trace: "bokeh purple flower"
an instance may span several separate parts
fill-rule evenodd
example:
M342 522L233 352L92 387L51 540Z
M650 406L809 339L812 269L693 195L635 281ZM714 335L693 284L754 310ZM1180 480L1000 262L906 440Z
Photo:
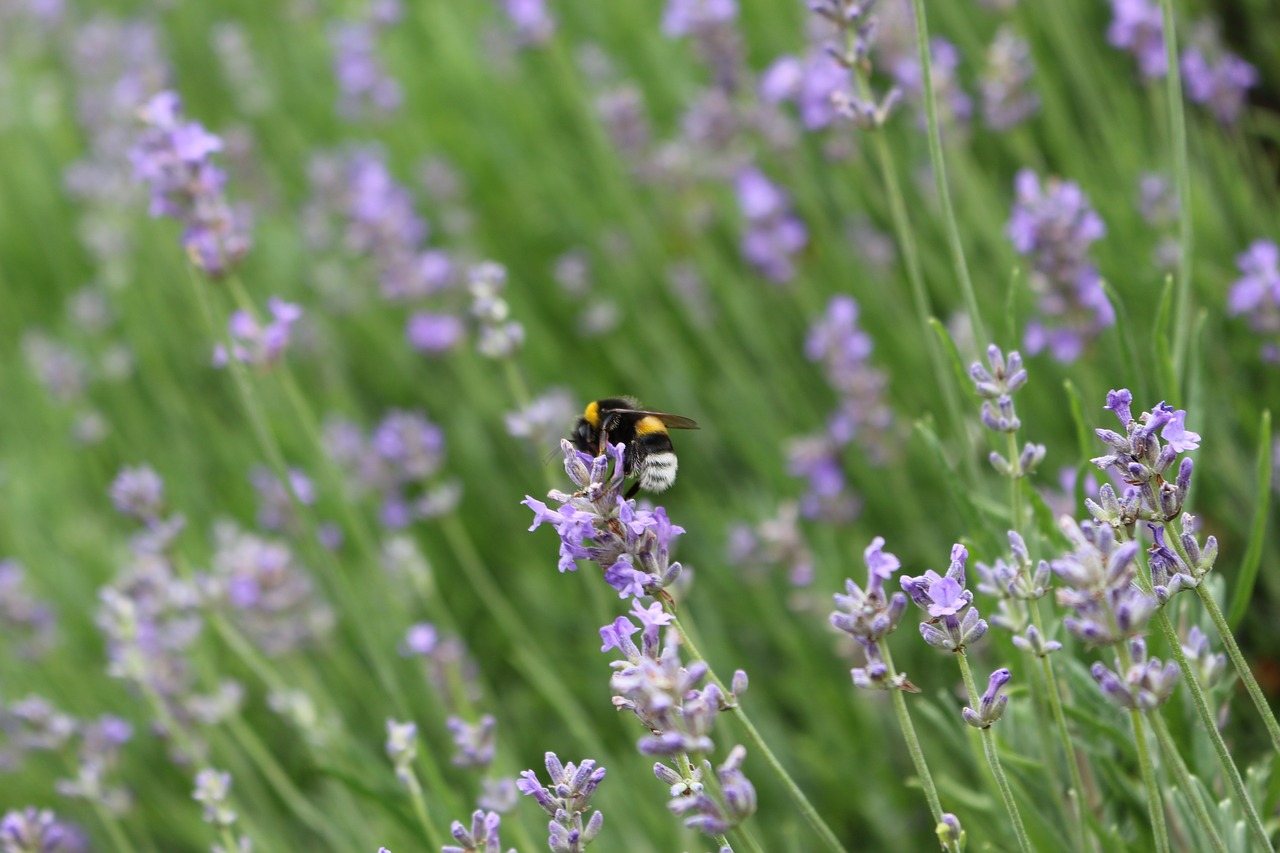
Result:
M738 173L735 182L740 209L746 222L740 245L743 257L765 277L777 283L788 283L796 274L795 257L808 243L807 226L792 212L789 195L756 167L749 167Z
M221 342L215 346L213 360L214 366L225 367L231 358L243 363L261 367L270 366L281 358L289 344L293 326L302 316L301 306L270 296L267 305L271 316L269 321L262 323L246 310L235 310L228 321L228 331L230 339L230 352Z
M1227 310L1232 316L1247 315L1251 330L1266 337L1261 350L1262 358L1269 363L1280 363L1280 341L1275 340L1280 333L1280 248L1274 241L1260 239L1253 242L1246 251L1237 256L1236 263L1241 275L1232 285L1227 298Z
M1190 45L1183 52L1180 61L1187 99L1207 107L1222 125L1233 125L1243 113L1246 104L1247 92L1261 82L1260 73L1249 62L1225 49L1215 23L1211 21L1203 21L1194 27Z
M552 819L548 826L550 834L549 845L553 853L580 853L598 836L603 824L603 814L596 809L584 825L583 816L590 808L590 800L607 771L594 760L585 759L576 765L572 762L564 765L553 752L546 752L545 764L550 784L549 788L540 783L534 770L523 770L517 785L520 792L533 798Z
M1144 80L1152 80L1164 77L1168 70L1163 31L1163 18L1159 3L1152 0L1111 0L1112 18L1107 31L1107 40L1112 46L1132 54L1137 61L1140 74Z
M1022 169L1015 178L1016 197L1006 231L1016 251L1029 259L1031 286L1037 297L1037 316L1028 323L1024 345L1032 355L1048 349L1057 361L1072 362L1082 354L1086 344L1115 321L1115 314L1103 288L1101 276L1088 256L1090 246L1106 234L1105 226L1078 184L1051 179L1043 184L1033 170Z

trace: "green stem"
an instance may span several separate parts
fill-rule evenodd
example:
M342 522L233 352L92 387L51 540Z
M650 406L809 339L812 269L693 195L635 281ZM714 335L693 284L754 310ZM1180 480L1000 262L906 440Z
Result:
M1165 91L1168 103L1169 132L1173 151L1173 168L1179 206L1179 259L1175 298L1173 349L1173 360L1175 375L1182 376L1190 341L1191 268L1193 247L1191 189L1188 162L1187 130L1185 121L1173 0L1161 0L1162 17L1167 68Z
M1154 767L1149 750L1144 723L1144 716L1140 711L1131 709L1129 713L1134 734L1134 741L1144 785L1146 789L1149 815L1151 822L1157 853L1170 853L1170 847L1162 800ZM1121 673L1126 673L1134 666L1126 641L1122 639L1113 646L1117 654L1117 661Z
M219 833L223 848L229 853L233 853L240 850L239 844L230 826L222 826Z
M917 45L921 67L924 100L926 111L930 157L936 188L941 205L948 238L948 244L957 280L960 286L969 316L975 343L979 346L988 340L968 268L948 184L931 69L931 54L924 0L913 0L916 25Z
M1232 789L1235 801L1241 809L1252 834L1263 850L1273 850L1271 842L1258 812L1247 790L1238 768L1223 738L1196 673L1186 657L1179 637L1164 607L1156 613L1156 622L1170 647L1171 653L1181 669L1182 679L1190 691L1199 720L1214 749L1220 766Z
M1083 780L1075 748L1066 721L1059 684L1049 659L1046 655L1039 659L1048 690L1049 703L1070 775L1072 788L1068 793L1073 805L1077 822L1077 849L1085 849L1085 839L1091 839L1086 819L1085 794ZM1044 630L1038 599L1032 599L1029 604L1031 622L1042 636L1048 637Z
M1143 715L1138 710L1131 710L1130 714L1141 771L1147 793L1149 815L1152 822L1156 850L1160 853L1170 853L1170 847L1160 791L1146 738L1145 726L1143 724Z
M1226 846L1207 810L1198 788L1194 783L1188 768L1181 756L1163 719L1158 713L1150 713L1146 717L1155 732L1159 746L1170 763L1197 821L1208 838L1213 849L1222 853L1226 853Z
M1020 467L1015 467L1016 475L1010 477L1010 496L1011 530L1022 530L1022 514L1023 510L1022 501L1021 478L1027 475ZM1020 457L1016 432L1009 432L1007 436L1007 447L1008 459L1011 466L1018 466Z
M883 179L898 249L906 269L913 305L933 368L933 375L938 378L952 424L964 424L965 419L954 383L942 379L950 375L947 362L929 322L931 314L923 273L901 186L898 181L895 162L883 131L878 129L869 135L873 138L880 171ZM960 456L970 481L978 480L972 445L971 430L961 430L961 437L966 443L965 452ZM864 71L855 68L854 75L860 96L865 100L871 100L871 90Z
M1003 801L1021 850L1025 853L1029 853L1033 850L1017 805L1000 760L992 726L988 725L980 730L985 756ZM980 697L964 651L959 651L954 655L960 668L969 698L970 707L974 708L978 706Z
M894 709L923 792L930 809L935 826L942 822L943 813L939 797L901 690L890 689ZM887 643L881 641L879 646L883 662L887 670L887 676L891 683L895 680L898 674L894 666Z
M801 813L830 850L847 853L846 849L825 822L771 749L738 703L731 708L749 738L785 787ZM664 607L672 617L672 624L676 629L683 645L692 660L700 661L707 665L708 678L719 687L726 696L730 695L729 689L718 677L708 661L698 650L682 622L669 603L664 602Z
M233 737L275 791L297 817L319 837L328 839L334 837L334 828L324 813L314 805L308 797L299 790L272 754L239 715L235 714L228 718L227 725Z
M1201 582L1196 591L1222 639L1224 647L1249 695L1263 720L1273 745L1273 750L1280 753L1280 728L1266 698L1251 671L1222 612L1205 584Z
M93 806L95 812L111 842L111 849L125 853L136 853L136 848L124 833L117 817L108 810L102 803L95 800Z
M405 774L405 782L408 787L415 814L431 849L440 849L443 845L443 841L431 819L427 808L421 784L411 770L407 770Z

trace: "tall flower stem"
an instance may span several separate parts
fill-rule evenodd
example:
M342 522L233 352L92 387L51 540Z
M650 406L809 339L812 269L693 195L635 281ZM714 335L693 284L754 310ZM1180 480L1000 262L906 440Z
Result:
M968 268L948 184L931 69L931 54L924 0L913 0L919 58L922 75L923 92L927 120L930 157L936 188L941 205L955 274L965 302L975 342L988 340Z
M914 767L935 824L942 824L943 812L938 793L930 772L920 743L901 690L891 688L890 692L896 715ZM888 644L883 642L879 644L888 682L892 684L896 681L898 674L893 664ZM956 848L955 853L961 852Z
M1148 808L1157 853L1170 853L1170 846L1161 793L1150 753L1143 713L1133 708L1129 713L1134 735L1134 741L1144 785L1146 789ZM1132 667L1132 659L1124 640L1114 645L1121 672L1128 672Z
M1071 779L1072 790L1067 793L1072 801L1077 823L1077 849L1085 849L1086 839L1091 839L1086 818L1085 792L1083 780L1074 744L1066 721L1059 684L1049 658L1044 655L1039 661L1046 684L1050 707ZM1038 599L1029 601L1030 620L1042 636L1046 636Z
M1022 477L1025 473L1018 476L1010 476L1010 530L1022 530L1023 501L1022 496ZM1016 432L1008 432L1007 437L1007 458L1011 464L1018 464L1020 469L1020 456Z
M1025 828L1016 802L999 758L994 732L992 726L986 726L980 730L985 756L1003 801L1021 850L1025 853L1030 853L1033 849ZM966 655L962 650L953 654L959 666L971 706L977 708L979 695Z
M1207 837L1213 849L1219 853L1226 853L1227 849L1222 837L1208 812L1186 764L1176 746L1165 722L1159 714L1151 714L1147 716L1162 752L1166 757L1181 787L1197 821Z
M1172 0L1161 0L1162 18L1167 71L1165 88L1168 105L1169 132L1173 156L1173 169L1179 205L1179 257L1174 304L1173 365L1175 376L1181 376L1184 370L1190 338L1191 267L1193 247L1193 233L1190 174L1188 164L1187 130L1185 120L1174 11Z
M785 787L801 813L830 850L840 853L847 853L846 849L822 818L771 749L739 704L735 703L732 710L749 738ZM730 690L719 678L710 664L701 654L691 639L689 633L669 602L663 601L664 609L672 616L672 623L691 659L705 663L708 668L708 677L726 695L730 695ZM940 820L941 813L940 808L937 814Z

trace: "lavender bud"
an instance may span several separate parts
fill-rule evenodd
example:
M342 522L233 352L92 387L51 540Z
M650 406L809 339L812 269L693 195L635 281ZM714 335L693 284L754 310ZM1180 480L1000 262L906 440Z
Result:
M227 798L231 781L231 774L206 768L196 774L193 798L204 805L203 819L219 829L224 829L233 825L237 816L227 803Z
M988 686L981 698L978 711L965 707L962 712L965 722L976 728L988 728L1000 719L1008 702L1008 696L999 693L1011 678L1011 673L1006 667L995 671L990 675Z

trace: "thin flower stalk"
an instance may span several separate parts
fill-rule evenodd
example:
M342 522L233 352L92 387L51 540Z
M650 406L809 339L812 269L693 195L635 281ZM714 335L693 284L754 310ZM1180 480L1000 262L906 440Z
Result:
M1170 853L1170 845L1161 791L1148 745L1144 713L1136 708L1129 711L1143 783L1146 790L1148 810L1157 853ZM1118 660L1122 669L1127 672L1132 666L1132 660L1124 642L1120 642L1115 645Z
M1172 349L1173 375L1183 377L1190 344L1191 270L1194 237L1191 206L1192 200L1187 137L1174 10L1172 0L1161 0L1161 5L1167 73L1165 91L1168 108L1169 134L1173 157L1173 169L1179 206L1179 241L1178 270L1175 293Z
M930 44L924 0L913 0L913 5L926 111L930 157L936 188L941 205L955 275L963 296L975 341L988 340L975 291L969 273L954 207L951 200L941 139L933 77Z
M1168 761L1182 791L1191 808L1197 822L1209 840L1212 849L1220 853L1226 853L1227 848L1216 825L1208 811L1190 772L1177 747L1162 716L1158 714L1152 714L1147 717L1155 734L1162 753ZM1270 849L1269 845L1262 849Z
M1027 853L1034 849L1031 844L1021 817L1019 808L999 758L998 749L992 725L989 723L979 728L986 759L1017 837L1020 849ZM977 705L978 694L966 654L959 650L954 656L960 669L971 705Z

